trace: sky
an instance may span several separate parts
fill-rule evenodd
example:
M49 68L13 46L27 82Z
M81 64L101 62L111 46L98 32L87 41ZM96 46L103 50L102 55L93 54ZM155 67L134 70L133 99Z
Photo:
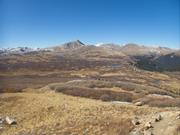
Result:
M121 45L128 43L136 43L141 45L154 46L162 46L176 49L180 47L180 0L0 0L0 48L25 46L34 48L39 47L47 47L57 45L66 42L76 40L78 39L87 44L106 43L116 43Z

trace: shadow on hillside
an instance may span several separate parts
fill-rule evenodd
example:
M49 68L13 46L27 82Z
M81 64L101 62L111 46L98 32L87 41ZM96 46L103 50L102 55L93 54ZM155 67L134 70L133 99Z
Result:
M170 55L159 56L161 57L153 56L154 55L146 56L134 56L135 60L136 58L136 64L134 65L141 69L151 71L156 71L160 72L167 71L180 71L180 56L169 54Z

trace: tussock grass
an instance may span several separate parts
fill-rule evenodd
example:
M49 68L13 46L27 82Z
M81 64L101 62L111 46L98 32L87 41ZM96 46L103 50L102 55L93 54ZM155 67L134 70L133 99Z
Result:
M17 118L17 127L6 127L2 130L1 135L20 135L24 134L33 135L40 135L44 134L49 135L55 134L59 135L64 134L85 134L100 135L104 134L113 135L128 135L129 131L134 127L130 121L136 115L145 115L158 110L157 108L150 108L146 107L142 108L138 108L133 106L122 106L113 104L106 102L84 98L69 96L64 94L58 93L49 92L45 93L9 93L0 95L1 100L2 98L6 101L9 99L13 99L18 97L18 100L14 100L14 102L1 102L0 109L0 116L12 115L13 117Z

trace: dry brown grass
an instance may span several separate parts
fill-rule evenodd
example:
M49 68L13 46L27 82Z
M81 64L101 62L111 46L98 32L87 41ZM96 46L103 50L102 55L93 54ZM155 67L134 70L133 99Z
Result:
M20 135L24 134L33 135L40 135L44 134L51 135L56 134L60 135L69 134L81 134L94 135L92 134L101 135L110 135L127 135L129 131L133 128L132 124L130 123L130 119L137 115L145 115L157 112L159 110L155 108L146 108L148 107L136 108L135 106L117 105L111 103L88 99L76 97L69 96L58 93L48 93L9 93L0 95L1 102L0 109L0 116L12 116L17 118L17 126L7 127L0 131L2 135ZM12 100L13 98L13 102L8 102Z
M105 65L100 68L96 67L103 63L96 61L91 61L81 62L80 60L68 59L67 61L63 59L58 57L58 58L53 60L52 63L35 63L35 64L27 63L29 65L23 65L26 67L19 68L17 67L17 70L4 71L0 71L0 80L2 83L0 87L0 91L4 91L8 90L13 92L14 91L16 92L28 87L39 88L44 86L50 83L62 82L66 82L70 80L81 79L99 79L111 81L108 83L99 83L94 81L87 87L96 88L94 87L103 88L107 88L118 87L128 91L133 91L136 93L147 93L154 94L152 93L167 95L175 96L179 96L179 89L180 87L178 77L178 72L173 72L170 74L175 74L170 76L163 73L145 71L141 70L140 72L136 72L125 68L119 69L114 70ZM73 65L68 65L73 68L71 69L66 68L63 64L59 64L58 60L62 61L62 63L70 63ZM58 68L51 67L47 67L53 64ZM40 69L36 64L37 64L42 65ZM112 61L106 64L112 65ZM34 69L30 67L34 65ZM77 66L73 67L74 63ZM121 81L117 84L116 81ZM92 65L88 64L92 62ZM81 65L83 67L77 67ZM45 69L40 70L41 68ZM22 64L18 64L18 66Z
M111 120L110 124L109 124L105 126L104 126L103 130L106 130L107 132L107 134L112 135L110 134L117 135L129 135L129 133L134 127L131 121L131 119L125 118L120 121L112 119L114 120Z
M89 98L96 99L100 99L104 101L125 101L130 102L136 97L133 94L125 91L116 91L106 88L101 88L105 86L107 87L107 85L101 84L101 86L98 82L98 87L95 83L92 87L91 83L89 87L77 86L70 86L59 84L52 85L49 87L53 90L58 91L56 92L61 92L65 94L76 96ZM95 86L96 86L96 88L92 88Z
M157 107L180 107L180 99L155 99L157 100L153 100L148 103L150 106Z
M94 80L90 79L92 80L76 80L65 83L59 83L51 84L49 85L50 89L70 95L83 97L96 99L100 99L104 101L125 101L130 102L134 100L140 99L145 96L151 94L156 94L164 96L169 95L173 97L177 97L176 95L165 90L150 86L142 85L130 82L121 81L117 82L102 80ZM162 103L161 104L165 106L169 106L175 107L173 106L178 106L178 98L177 98L177 102L176 99ZM148 96L147 98L142 100L148 100L145 102L149 105L151 100ZM158 101L161 102L165 99L160 99ZM152 106L155 106L154 103L152 103ZM167 104L167 105L164 104L168 103ZM154 100L157 101L156 99Z

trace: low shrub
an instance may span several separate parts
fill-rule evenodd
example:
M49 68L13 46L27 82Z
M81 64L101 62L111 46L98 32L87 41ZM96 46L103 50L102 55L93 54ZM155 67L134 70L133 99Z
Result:
M104 94L100 96L100 100L105 101L110 101L111 99L109 95L105 94Z
M164 98L166 97L162 98L153 97L149 97L145 96L147 97L140 98L136 100L133 101L133 103L138 102L142 102L144 104L148 104L149 106L156 107L180 107L180 98Z
M84 87L75 87L67 86L69 87L65 86L58 86L60 87L56 87L55 89L57 92L61 92L68 95L84 97L89 98L95 99L99 99L103 101L122 101L131 102L133 99L133 94L126 92L117 92L109 90L106 89L106 90L96 88L96 89Z
M111 122L110 120L110 124L106 127L106 125L104 130L105 131L110 135L114 134L115 135L129 135L130 132L134 127L130 119L123 119L119 120L115 120Z
M165 98L167 99L159 99L153 100L149 102L149 105L153 107L180 107L180 99L171 99Z

